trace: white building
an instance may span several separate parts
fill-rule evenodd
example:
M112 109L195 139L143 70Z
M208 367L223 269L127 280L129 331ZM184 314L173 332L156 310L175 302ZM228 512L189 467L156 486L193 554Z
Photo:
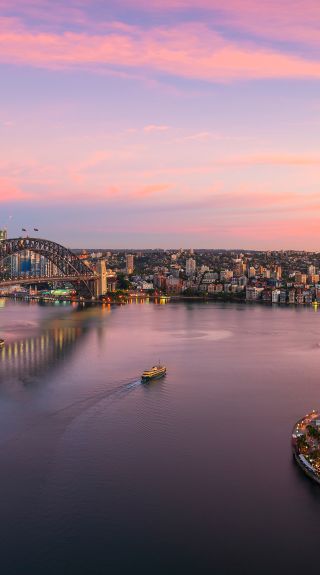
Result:
M272 303L279 303L280 297L280 291L279 289L275 289L273 290L272 291Z

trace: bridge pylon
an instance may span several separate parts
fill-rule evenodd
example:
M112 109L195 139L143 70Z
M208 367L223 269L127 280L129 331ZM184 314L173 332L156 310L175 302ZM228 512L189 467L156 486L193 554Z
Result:
M107 292L107 275L106 262L103 260L99 260L97 268L97 279L95 282L95 296L98 298L103 295Z

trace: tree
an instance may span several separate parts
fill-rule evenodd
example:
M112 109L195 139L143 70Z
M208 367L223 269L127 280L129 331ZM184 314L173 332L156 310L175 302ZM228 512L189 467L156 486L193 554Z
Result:
M131 283L128 279L124 274L119 274L117 278L117 286L119 290L126 290L130 289L131 285Z

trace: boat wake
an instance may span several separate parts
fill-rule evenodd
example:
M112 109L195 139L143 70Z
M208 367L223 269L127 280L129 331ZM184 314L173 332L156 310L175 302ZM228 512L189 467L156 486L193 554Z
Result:
M135 381L125 385L124 388L127 389L131 389L139 386L140 384L141 386L141 379L139 379Z
M75 401L51 413L51 416L55 416L62 413L70 413L74 411L74 417L78 416L81 412L86 411L106 400L106 399L111 400L118 398L120 399L141 385L141 380L137 379L128 383L124 383L113 388L96 393L92 396Z

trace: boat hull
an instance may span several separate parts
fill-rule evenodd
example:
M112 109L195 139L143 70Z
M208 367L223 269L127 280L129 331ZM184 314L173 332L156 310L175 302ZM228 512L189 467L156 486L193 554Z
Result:
M141 382L144 383L148 383L154 380L162 378L166 375L166 371L164 371L164 372L152 375L153 376L142 376L141 378Z

